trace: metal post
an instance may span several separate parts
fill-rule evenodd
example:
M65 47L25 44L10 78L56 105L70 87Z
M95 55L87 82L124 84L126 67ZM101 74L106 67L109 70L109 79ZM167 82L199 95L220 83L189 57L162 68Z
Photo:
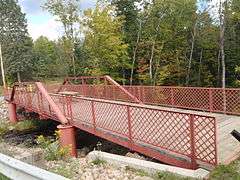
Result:
M60 141L61 147L65 148L69 148L70 150L70 155L73 157L77 157L76 138L75 140L75 128L73 126L69 125L58 125L57 128L59 129Z
M175 89L171 88L171 105L174 106L174 90Z
M195 144L195 139L194 135L195 137L194 130L194 115L190 114L189 113L190 121L190 136L191 152L191 159L192 169L197 169L197 165L198 167L196 160Z
M209 89L209 108L210 112L213 112L213 102L212 89Z
M132 136L132 130L131 121L131 117L130 106L127 106L127 112L128 124L128 128L129 142L129 148L132 150L133 141Z
M223 110L225 115L227 111L227 103L226 94L226 90L227 89L223 88Z
M94 101L91 101L92 112L93 122L94 131L96 132L96 119L95 110Z
M10 122L14 124L17 123L17 117L16 108L16 104L15 104L11 102L8 103L8 108L9 118Z

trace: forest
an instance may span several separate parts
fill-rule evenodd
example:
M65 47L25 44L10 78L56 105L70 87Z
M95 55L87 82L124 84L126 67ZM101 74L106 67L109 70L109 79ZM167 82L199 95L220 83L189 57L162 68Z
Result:
M90 76L109 75L122 84L189 86L212 87L240 87L240 0L220 0L215 4L208 0L98 0L94 8L82 10L80 4L80 0L47 0L41 7L52 14L62 25L63 33L58 39L53 41L43 36L33 41L28 32L26 16L22 11L17 0L0 0L0 40L7 81L10 84L16 81L23 81L40 80L55 78L61 78L69 76Z

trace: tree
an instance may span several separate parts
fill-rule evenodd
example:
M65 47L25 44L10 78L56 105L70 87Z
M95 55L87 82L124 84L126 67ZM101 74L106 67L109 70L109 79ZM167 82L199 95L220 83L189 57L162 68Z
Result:
M46 37L40 36L34 43L34 51L35 57L34 66L35 70L34 75L38 78L60 77L66 76L67 74L67 61L60 49L62 49L63 48L59 45L60 41L57 42L51 41Z
M32 69L32 41L28 34L27 29L27 24L25 14L21 12L21 7L17 4L17 0L0 0L0 43L2 44L3 56L3 61L4 59L7 75L12 79L17 78L21 82L21 77L25 78L30 78L31 73Z
M117 16L122 17L124 18L123 27L124 38L124 42L128 44L128 53L132 60L131 63L130 82L131 85L133 81L133 80L135 65L136 61L136 57L139 41L140 43L140 37L142 29L142 21L140 16L139 18L139 11L136 5L136 4L140 2L140 0L114 0L110 2L116 7Z
M88 54L88 58L89 66L93 67L91 68L89 73L92 75L101 75L108 74L114 77L116 80L124 82L126 81L125 76L124 69L129 68L128 59L128 55L127 50L128 46L123 41L123 35L121 31L123 24L123 18L114 15L114 7L106 3L98 1L96 6L94 10L88 10L84 12L85 16L84 20L84 24L86 27L84 47Z
M73 75L76 76L75 54L75 44L77 40L77 34L76 27L79 23L80 11L80 0L47 0L43 7L47 10L53 15L57 17L59 21L63 24L64 32L63 43L64 41L65 49L64 47L66 54L70 57L73 70Z

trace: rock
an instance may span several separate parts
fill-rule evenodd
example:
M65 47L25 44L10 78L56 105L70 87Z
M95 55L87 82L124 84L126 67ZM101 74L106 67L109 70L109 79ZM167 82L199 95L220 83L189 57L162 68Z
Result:
M142 160L146 160L146 158L142 156L141 156L137 153L136 152L134 153L129 152L124 156L134 158Z
M90 152L90 149L87 147L85 147L83 148L78 150L78 157L81 157L79 158L84 157Z

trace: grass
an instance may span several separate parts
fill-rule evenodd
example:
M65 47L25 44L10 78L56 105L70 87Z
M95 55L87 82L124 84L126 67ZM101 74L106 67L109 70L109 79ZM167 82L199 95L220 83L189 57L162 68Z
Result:
M0 180L9 180L11 179L7 177L0 173Z
M51 169L52 172L60 175L70 179L73 178L73 174L70 168L64 167L65 166L61 166Z
M194 178L187 177L183 177L176 175L172 173L166 172L159 172L157 173L153 176L153 179L156 180L194 180Z
M130 171L134 173L139 176L143 176L141 177L145 176L149 176L149 174L143 170L139 169L136 169L129 166L126 166L125 170L128 171Z
M107 163L107 162L98 158L96 159L91 162L91 163L95 165L102 165Z
M10 123L6 120L0 123L0 137L7 133L9 131L15 130L16 131L24 131L32 129L35 129L37 126L35 121L37 120L29 120L21 121L16 124L12 124Z
M228 165L220 165L215 168L210 174L209 179L212 180L240 180L240 159L237 160Z

